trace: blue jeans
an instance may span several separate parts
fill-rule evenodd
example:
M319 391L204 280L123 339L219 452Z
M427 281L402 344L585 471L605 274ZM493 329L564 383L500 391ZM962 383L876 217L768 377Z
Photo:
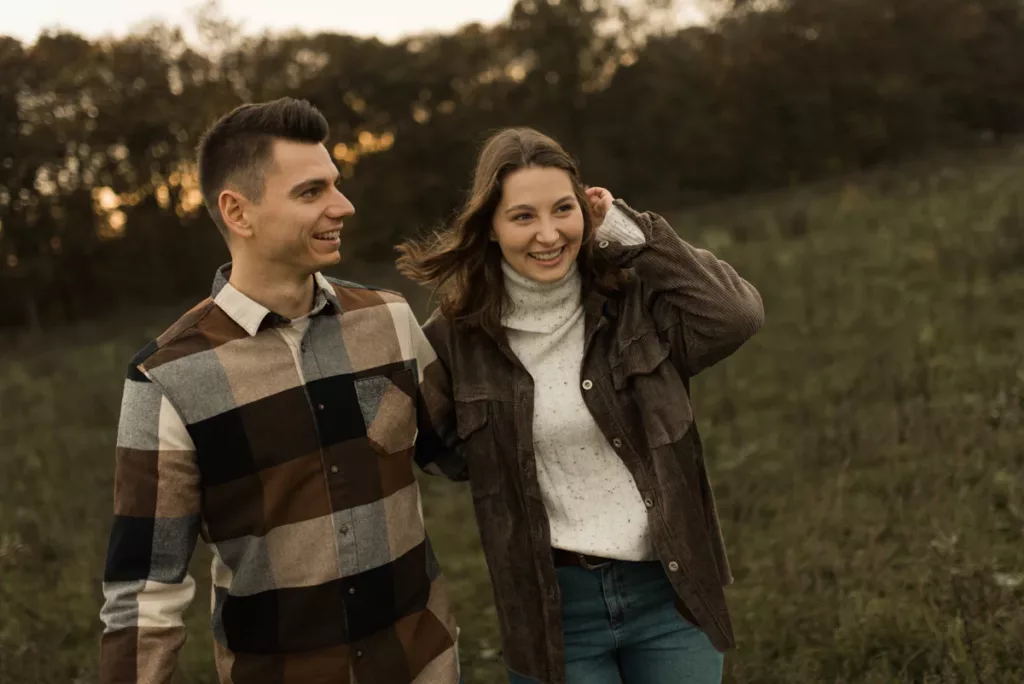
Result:
M674 605L675 594L659 562L622 562L618 561L592 571L579 567L558 567L557 573L562 595L567 684L721 684L724 657L712 645L704 632L680 616ZM510 672L510 684L537 684L534 680Z

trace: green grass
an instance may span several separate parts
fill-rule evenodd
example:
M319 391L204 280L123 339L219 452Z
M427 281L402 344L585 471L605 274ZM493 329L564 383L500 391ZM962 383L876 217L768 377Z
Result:
M740 647L727 657L727 681L769 683L1024 682L1024 191L1024 150L1012 149L996 156L924 165L767 197L744 199L671 217L682 235L718 251L760 288L768 321L762 333L736 356L695 381L694 395L737 582L728 592ZM15 684L95 682L100 577L112 495L113 444L124 364L143 341L175 316L162 310L55 333L46 339L10 339L0 347L0 679ZM494 609L467 494L462 487L425 479L427 522L456 597L467 683L503 682ZM208 625L208 555L203 550L194 562L201 589L189 617L191 635L183 654L179 682L214 683Z

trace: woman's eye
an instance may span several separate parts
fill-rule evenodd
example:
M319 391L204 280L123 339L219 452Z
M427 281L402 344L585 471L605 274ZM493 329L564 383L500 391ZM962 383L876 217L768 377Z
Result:
M517 222L519 222L530 219L531 218L530 214L522 213L524 214L519 214L514 217L513 220Z
M560 213L564 213L572 210L574 205L570 204L565 204L561 206L556 210Z

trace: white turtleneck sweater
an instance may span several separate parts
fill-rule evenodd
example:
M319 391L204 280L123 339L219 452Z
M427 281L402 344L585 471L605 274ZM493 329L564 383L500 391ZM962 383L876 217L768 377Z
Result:
M581 298L581 279L575 264L561 281L544 285L524 277L503 261L506 290L515 307L502 318L512 349L534 379L534 441L539 485L549 518L552 546L564 550L624 560L640 561L653 558L647 511L630 471L606 439L584 403L581 387L581 367L584 348L584 315ZM622 212L613 206L598 232L597 238L632 245L644 244L644 233Z

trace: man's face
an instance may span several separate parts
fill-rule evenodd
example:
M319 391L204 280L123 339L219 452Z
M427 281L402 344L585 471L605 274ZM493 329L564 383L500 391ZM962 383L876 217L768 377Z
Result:
M273 144L271 161L264 172L264 191L261 201L247 207L253 234L247 241L247 251L262 262L294 270L297 275L307 275L339 262L340 232L344 217L354 215L354 206L335 186L339 174L324 145L277 140Z

